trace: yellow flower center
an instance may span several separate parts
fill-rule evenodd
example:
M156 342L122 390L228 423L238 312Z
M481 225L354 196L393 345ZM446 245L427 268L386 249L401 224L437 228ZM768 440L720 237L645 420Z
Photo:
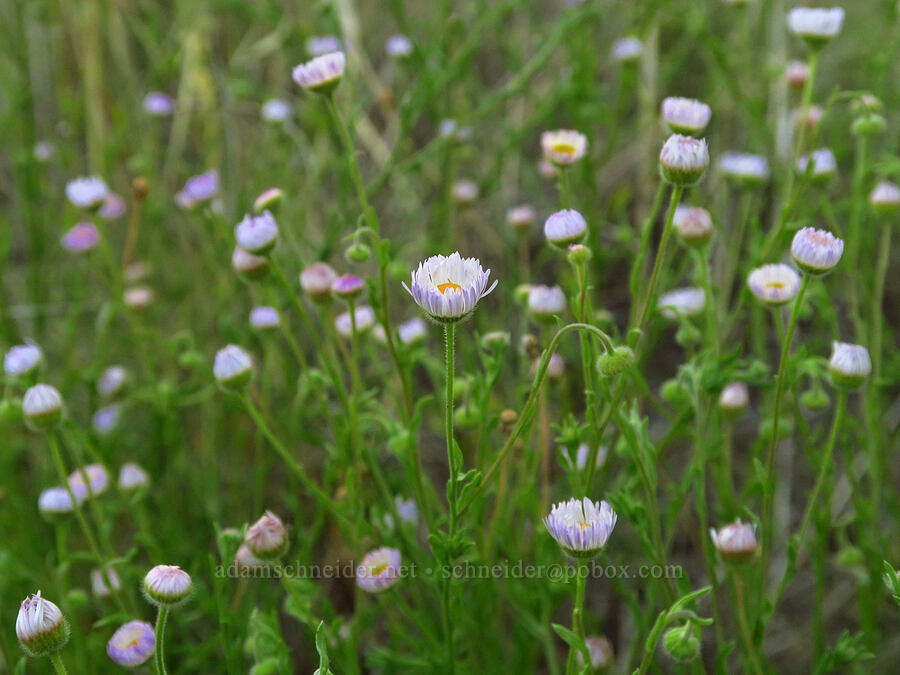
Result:
M439 284L435 287L440 291L442 295L446 293L447 290L452 290L460 294L462 290L461 286L448 280L447 282Z
M371 576L381 576L388 569L389 565L387 564L379 565L372 569Z
M558 143L553 146L553 151L557 153L571 155L575 153L575 148L572 144Z
M773 281L774 282L770 282L765 286L768 288L773 288L779 290L783 289L785 285L781 282Z

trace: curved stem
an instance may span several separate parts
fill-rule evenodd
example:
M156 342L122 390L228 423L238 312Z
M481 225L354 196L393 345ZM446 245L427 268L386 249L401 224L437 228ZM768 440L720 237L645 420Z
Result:
M168 675L164 663L164 637L166 622L169 610L168 607L160 606L158 613L155 630L156 645L155 648L155 662L157 671L157 675Z

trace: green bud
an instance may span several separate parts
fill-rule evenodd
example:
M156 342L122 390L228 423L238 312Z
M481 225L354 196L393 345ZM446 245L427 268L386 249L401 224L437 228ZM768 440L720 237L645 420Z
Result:
M253 666L250 671L250 675L276 675L281 672L281 666L277 658L271 657L263 660Z
M694 661L699 655L701 645L699 629L691 623L686 624L669 629L663 636L663 645L666 653L676 661L686 663Z
M371 256L371 251L370 247L360 242L356 242L346 249L345 254L346 258L351 262L360 263L367 261Z
M861 116L855 119L852 125L852 131L854 135L861 136L875 136L883 133L886 127L886 120L882 115L875 113Z
M827 408L830 402L829 395L822 389L817 387L804 392L801 396L801 402L804 407L811 411L818 411Z
M663 399L671 405L678 406L686 404L690 398L690 393L686 385L679 380L672 378L663 383L660 393Z
M596 367L601 376L606 377L612 377L626 371L634 363L635 357L634 353L631 348L624 346L618 346L611 352L607 352L598 357L596 363Z
M573 244L569 246L568 255L569 261L574 265L580 265L590 260L592 256L592 252L590 248L582 244Z

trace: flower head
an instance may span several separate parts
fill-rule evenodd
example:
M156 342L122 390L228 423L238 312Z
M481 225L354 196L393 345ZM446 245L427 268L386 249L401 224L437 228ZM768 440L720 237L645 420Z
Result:
M411 498L405 499L398 494L394 499L396 509L401 521L408 524L415 525L418 521L418 511L415 500ZM385 521L389 528L394 528L394 519L391 513L385 514Z
M87 496L98 496L107 490L109 482L109 475L106 469L100 464L91 464L83 467L72 472L68 478L68 483L70 488L75 495L83 494Z
M871 373L872 367L870 356L865 346L834 341L832 355L829 362L829 368L832 380L835 386L849 390L859 389Z
M192 177L187 180L184 187L184 195L189 199L192 206L208 202L212 200L219 192L219 179L218 172L214 170L209 171Z
M288 120L291 115L291 107L288 102L280 99L269 99L262 104L261 113L263 120L275 124L282 123Z
M612 55L614 60L623 63L632 63L640 59L643 53L643 45L642 41L635 37L629 36L614 41L612 48Z
M22 602L16 621L16 634L23 649L29 656L38 657L49 655L58 651L65 645L69 638L69 630L68 625L59 607L41 596L41 590L27 598Z
M477 200L479 193L478 185L474 181L467 179L460 179L453 184L452 191L453 198L458 204L465 205L471 204Z
M275 209L280 203L285 195L281 188L273 187L262 192L256 199L253 206L254 212L259 213L267 212L266 209Z
M332 292L336 297L346 300L351 300L360 296L364 290L366 285L364 279L358 275L350 274L344 274L336 279L332 284Z
M575 461L575 465L578 471L582 471L586 468L590 453L590 446L586 443L580 443L576 451ZM599 446L597 450L595 465L595 469L599 469L605 462L606 457L609 449L605 446Z
M750 290L758 299L768 304L775 305L784 304L794 299L799 291L800 277L794 269L784 264L779 263L764 265L753 270L748 276L747 282Z
M719 169L724 177L744 186L752 187L761 185L768 181L770 173L768 162L765 157L758 155L733 152L727 152L719 157Z
M544 158L557 166L568 166L583 158L587 152L588 142L586 136L577 131L561 129L563 130L546 131L541 134L541 146Z
M335 51L323 54L295 67L293 71L292 76L296 83L306 90L324 94L330 93L337 85L344 74L345 64L345 54L340 51Z
M23 413L27 424L34 429L44 429L57 425L62 418L63 406L63 400L58 390L48 384L37 384L26 391L23 401Z
M128 371L122 366L118 365L114 365L106 368L98 378L96 385L97 392L101 397L108 398L114 397L123 390L128 381Z
M310 56L315 57L341 50L341 42L339 38L333 35L324 35L320 36L312 36L305 42L305 47Z
M61 239L61 244L68 252L77 254L89 251L96 247L99 242L99 233L95 225L89 222L76 224L63 235Z
M832 151L828 148L816 149L809 155L802 156L798 159L797 166L797 172L804 175L809 169L811 181L816 184L824 184L830 181L835 175L837 171L837 165L835 157ZM813 164L810 166L810 159Z
M267 510L248 530L244 542L253 555L262 560L272 560L280 558L286 551L289 544L288 529L277 515Z
M390 35L385 44L385 50L388 56L395 58L404 58L410 55L413 50L413 45L411 41L407 36L400 34Z
M814 47L820 46L838 34L841 30L845 14L843 9L839 8L826 9L822 8L796 7L789 12L787 18L788 27L791 32L801 37Z
M266 210L261 215L245 215L244 219L235 227L234 232L238 246L248 252L255 255L263 255L273 248L278 238L278 225L270 212Z
M878 214L882 216L891 216L897 214L900 209L900 187L891 182L883 181L877 185L870 195L870 203Z
M135 668L147 662L155 653L156 641L154 628L150 623L138 620L131 620L118 628L108 642L107 647L107 654L114 663L131 668Z
M507 210L507 224L512 228L517 231L527 232L532 226L536 219L535 209L529 205L520 205Z
M699 181L708 167L710 161L707 143L705 139L697 139L679 134L674 134L667 139L660 153L659 162L663 177L670 183L674 185L685 186L693 185Z
M739 520L718 530L710 529L710 533L714 546L725 561L733 563L744 562L756 556L758 546L753 526L743 523Z
M107 196L99 210L98 215L105 220L110 221L119 219L126 213L126 206L124 200L117 194L110 192Z
M372 593L380 592L394 585L400 579L401 555L397 549L386 547L381 547L366 554L357 568L356 575L357 584L362 590Z
M606 637L598 635L585 637L585 643L589 651L591 672L598 672L608 668L614 664L615 660L614 651L611 643ZM579 650L576 654L576 661L579 667L583 667L584 657Z
M352 319L350 312L344 312L336 317L334 321L335 328L339 334L345 337L351 337L353 332L353 323L355 322L356 331L360 333L364 332L371 328L376 323L376 317L373 309L368 305L361 305L354 308Z
M742 414L747 408L749 404L749 392L746 384L742 382L732 382L725 386L720 395L718 403L720 408L725 412L732 416L736 416Z
M564 293L558 285L554 286L532 285L528 295L528 308L536 318L543 321L550 320L555 316L560 314L565 310L566 304L566 298Z
M130 462L122 465L120 469L118 480L118 489L121 491L129 491L136 490L149 484L150 480L149 474L137 463Z
M258 306L251 309L249 320L252 327L260 331L272 328L276 328L280 325L281 321L278 311L275 307L267 306Z
M73 512L75 507L72 500L72 496L65 487L56 486L45 490L40 494L38 505L39 510L43 515L52 517ZM87 494L74 494L75 498L75 502L79 505L85 500Z
M162 92L156 91L151 91L144 97L143 106L146 113L153 116L169 116L174 112L175 106L174 100L168 95Z
M146 286L134 286L126 289L123 294L123 301L126 307L135 311L140 311L145 309L153 302L154 296L152 289Z
M788 63L785 72L785 78L789 86L798 89L802 89L805 85L809 76L809 66L806 62L794 60Z
M548 217L544 225L544 233L547 240L550 244L559 248L566 248L571 244L581 242L587 231L587 224L584 218L578 211L571 209L566 209L557 212Z
M4 358L4 369L7 375L14 377L25 375L32 372L39 367L43 359L43 355L41 349L35 344L30 343L28 344L13 346L6 354Z
M425 322L421 319L417 317L400 324L397 331L400 342L405 345L410 345L423 341L427 333L427 327Z
M332 286L337 278L337 274L327 263L321 262L316 262L305 268L300 275L300 284L302 289L311 296L314 301L324 301L330 299Z
M115 569L111 568L107 568L105 572L98 568L93 568L90 573L91 585L94 595L98 597L107 597L111 594L110 586L112 586L112 590L117 591L121 589L121 581Z
M84 177L74 179L68 182L65 189L68 199L75 207L87 210L93 210L100 207L103 203L108 193L108 188L105 182L100 178L96 176Z
M230 344L216 352L213 369L215 379L224 387L230 389L240 389L250 382L253 371L253 364L250 355L240 347L234 344Z
M687 245L693 247L700 247L709 241L713 232L713 226L711 217L708 211L701 207L691 207L682 205L677 207L674 215L673 224L681 240Z
M680 97L667 97L662 102L661 108L663 119L673 133L689 135L694 135L702 132L708 124L711 116L711 110L708 105L698 100Z
M420 307L433 319L440 322L454 322L463 319L474 310L479 300L492 292L497 284L497 280L487 289L491 269L484 270L479 260L475 258L462 258L457 251L449 256L437 255L424 260L411 275L410 286L403 285Z
M166 565L157 565L148 572L144 579L143 585L146 596L151 603L162 606L174 606L182 603L188 598L192 589L192 578L178 566Z
M674 319L678 317L689 317L699 315L705 305L705 291L698 287L688 287L673 290L661 295L658 301L658 306L662 315L668 319Z
M616 524L617 516L610 505L605 501L593 502L586 497L580 500L573 498L566 502L561 502L553 506L550 513L544 520L544 524L551 535L567 553L577 558L592 558L604 548Z
M239 246L236 246L233 252L232 259L232 265L236 272L247 279L252 280L256 280L265 277L269 271L269 261L267 257L253 254L248 252Z
M791 253L794 260L803 271L811 275L821 275L825 274L835 267L840 260L844 249L844 242L826 230L821 230L810 227L804 227L795 234L791 247Z

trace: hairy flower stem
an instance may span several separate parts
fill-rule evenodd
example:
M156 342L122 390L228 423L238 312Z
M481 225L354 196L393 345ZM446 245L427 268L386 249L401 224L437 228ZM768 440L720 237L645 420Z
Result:
M585 596L586 582L588 574L588 562L584 560L579 560L576 569L576 591L572 613L572 630L578 637L584 640L585 636L583 621L583 609ZM566 668L566 675L573 675L575 672L576 654L576 650L574 646L570 644Z
M169 608L165 606L160 606L158 612L155 630L156 643L154 660L156 665L157 675L167 675L164 659L164 641L166 624Z
M756 647L753 642L748 620L743 580L741 570L735 570L733 574L733 578L737 603L737 611L740 634L745 646L746 654L755 675L763 675L764 671L759 661Z
M674 216L683 190L682 186L676 184L673 189L665 224L650 280L640 314L635 327L640 330L644 325L649 313L649 309L652 304L657 283L673 227Z
M60 675L67 675L67 670L61 657L59 653L54 653L49 656L50 660L54 667L57 674Z
M558 167L558 185L561 208L566 209L570 208L570 199L568 179L568 171L567 167Z
M668 184L661 180L656 193L651 211L641 226L640 247L630 277L630 284L633 300L630 324L634 325L640 303L638 302L640 295L639 291L641 287L644 275L644 267L655 222L663 201Z
M705 248L704 250L694 250L696 264L700 273L702 286L705 294L704 311L706 322L707 342L712 345L714 357L718 358L720 349L719 344L719 330L716 318L716 307L714 301L713 285L711 281L709 256L708 252Z
M811 278L809 275L804 275L794 303L786 335L783 340L781 356L776 377L776 388L772 422L772 430L766 457L766 472L767 480L764 489L764 503L762 523L761 566L761 577L758 591L761 598L764 593L768 558L773 525L771 512L774 495L774 467L775 449L777 444L780 410L784 389L786 366L789 356L792 339L799 315L799 309Z
M448 493L449 524L448 529L449 539L453 539L456 531L458 512L456 479L460 468L456 465L456 453L454 445L453 412L455 323L445 323L446 374L445 427L449 474ZM455 666L455 652L451 617L450 578L444 580L443 606L445 635L448 664L448 672L453 673Z

